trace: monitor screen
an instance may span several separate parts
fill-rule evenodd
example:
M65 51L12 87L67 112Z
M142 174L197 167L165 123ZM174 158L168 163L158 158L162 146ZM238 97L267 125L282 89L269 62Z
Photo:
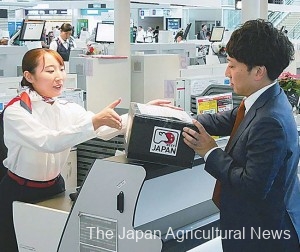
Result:
M211 36L209 40L211 42L221 42L223 38L224 30L225 32L225 27L215 27L217 26L213 27L211 34Z
M25 20L24 18L22 25L19 37L20 42L21 41L41 41L42 39L42 35L45 25L45 21L43 20Z
M166 18L166 30L176 30L180 29L181 25L181 18Z
M0 18L8 18L8 10L6 9L0 9Z
M109 24L97 23L97 25L95 37L95 42L102 43L114 43L114 26L113 24Z

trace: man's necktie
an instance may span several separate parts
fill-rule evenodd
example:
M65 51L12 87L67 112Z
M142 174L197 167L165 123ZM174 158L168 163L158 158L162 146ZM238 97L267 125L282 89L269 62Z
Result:
M231 140L235 134L238 128L244 117L245 113L245 107L244 100L242 100L238 109L238 110L234 125L227 144L225 148L225 152L226 151L229 145ZM220 205L221 189L221 182L218 180L217 179L214 189L212 199L216 206L220 209Z

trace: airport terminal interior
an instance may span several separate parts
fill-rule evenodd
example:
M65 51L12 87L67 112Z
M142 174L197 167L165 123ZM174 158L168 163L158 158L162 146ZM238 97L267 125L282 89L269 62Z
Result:
M27 51L36 48L52 48L50 44L59 36L65 23L71 24L72 30L68 41L70 49L65 65L67 75L60 99L75 103L96 114L117 98L121 98L121 102L115 110L120 114L128 114L127 134L117 136L107 141L94 138L73 147L61 173L65 181L66 192L37 203L13 202L14 225L19 251L62 252L70 251L153 252L222 252L220 236L215 232L219 227L220 211L211 200L216 180L204 170L205 161L179 140L182 128L190 122L190 114L213 113L231 109L239 105L243 97L234 94L225 73L227 65L226 44L234 30L245 21L260 18L268 20L279 30L285 33L295 47L295 58L285 71L298 78L300 73L300 1L294 0L269 1L263 0L135 0L84 0L80 1L6 0L0 2L0 111L22 90L20 84L22 77L22 58ZM148 109L142 105L154 99L165 99L181 109L171 114L163 109ZM298 95L296 100L291 98L296 122L300 127L299 100ZM225 148L229 137L220 137L215 140L220 148ZM173 134L162 128L171 125ZM172 146L175 137L179 142L178 146ZM157 135L152 135L154 127Z

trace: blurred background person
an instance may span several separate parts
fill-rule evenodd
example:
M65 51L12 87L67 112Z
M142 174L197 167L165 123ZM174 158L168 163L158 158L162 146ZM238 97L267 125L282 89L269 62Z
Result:
M74 40L71 36L73 31L73 28L71 24L67 23L63 23L61 27L60 28L60 35L52 41L50 45L50 49L57 51L60 54L64 61L69 61L70 53L71 49L76 47L75 44Z
M152 43L153 41L153 31L152 27L148 27L147 31L146 32L145 39L145 43Z
M144 43L145 41L145 37L146 35L144 30L142 26L138 26L137 34L136 39L136 43Z
M54 38L54 34L53 31L49 31L47 37L47 43L50 47L50 45Z
M137 42L136 41L137 33L137 27L135 26L133 26L133 32L132 37L133 35L132 39L133 37L133 43Z
M159 30L159 26L156 26L155 31L154 29L153 34L154 42L157 43L158 43Z
M210 40L211 36L211 34L208 30L206 33L206 39L209 40Z
M202 26L202 29L198 32L197 37L197 39L202 40L206 40L207 38L207 34L206 36L207 30L207 26L206 24L202 24L201 28Z
M184 42L183 37L184 33L183 30L181 30L176 34L174 39L176 43L180 43Z
M60 28L58 25L54 27L53 30L54 35L55 39L57 37L59 37L60 33Z

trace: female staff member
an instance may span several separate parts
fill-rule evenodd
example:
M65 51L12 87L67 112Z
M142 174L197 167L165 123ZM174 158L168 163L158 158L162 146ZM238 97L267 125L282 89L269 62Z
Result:
M100 112L96 114L88 112L77 104L64 101L54 98L61 94L65 77L64 62L58 53L49 49L32 49L25 54L22 63L23 75L22 86L28 88L20 94L20 99L14 100L6 108L4 112L4 140L9 152L3 164L8 168L7 176L6 174L0 184L0 251L11 252L18 251L13 225L12 206L13 201L33 202L56 194L65 190L64 181L60 174L61 169L65 164L71 147L97 136L105 140L113 137L125 131L124 126L125 122L114 110L121 100L116 100ZM162 100L157 100L150 103L157 105L164 105L170 102Z
M59 37L55 38L50 44L50 49L57 51L60 54L64 61L69 61L70 54L71 48L75 48L75 44L73 38L71 37L73 30L73 28L71 24L67 23L63 23L61 27L60 28L60 33Z

